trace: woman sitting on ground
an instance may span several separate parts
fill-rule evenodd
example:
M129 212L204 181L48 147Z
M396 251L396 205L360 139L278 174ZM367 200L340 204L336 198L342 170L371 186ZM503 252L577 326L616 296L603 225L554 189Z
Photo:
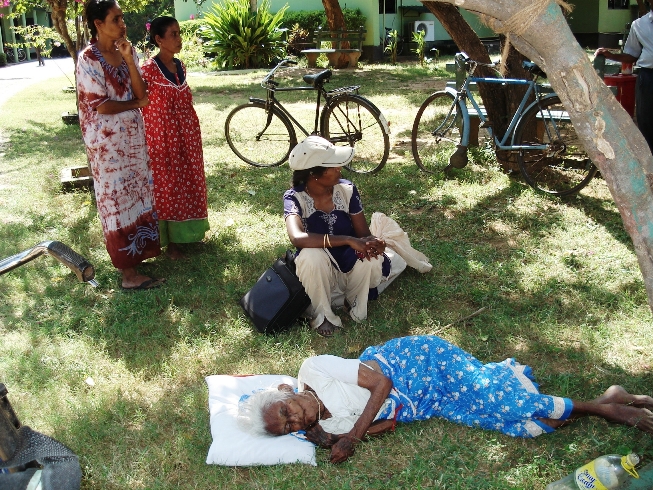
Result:
M509 358L500 363L483 364L470 354L436 336L413 336L391 340L380 346L367 347L358 360L325 355L312 357L303 362L298 375L299 392L295 394L290 386L285 385L254 393L239 406L239 422L253 433L279 435L305 430L309 440L323 447L331 448L331 463L340 463L353 455L355 445L367 435L378 434L393 428L395 421L405 422L441 417L456 423L498 431L511 436L528 438L551 432L568 422L583 416L598 416L608 421L634 427L653 435L653 398L643 395L632 395L620 386L612 386L596 399L586 402L539 393L530 369Z
M350 147L337 147L325 139L317 136L310 136L294 148L289 158L289 165L293 171L293 187L284 193L284 216L290 241L299 250L295 261L297 274L311 300L311 325L320 335L331 336L342 324L340 317L333 312L332 305L344 306L354 321L361 321L367 318L368 295L374 299L377 293L375 289L390 272L390 259L384 254L386 242L372 235L366 221L360 196L354 184L341 178L341 168L354 158L354 149Z

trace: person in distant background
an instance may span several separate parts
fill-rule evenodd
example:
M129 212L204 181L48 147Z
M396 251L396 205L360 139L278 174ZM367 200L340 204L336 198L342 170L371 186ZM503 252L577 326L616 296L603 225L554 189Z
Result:
M42 49L45 48L44 41L39 38L39 30L34 28L34 38L35 42L34 46L39 68L40 66L44 66L44 60L42 56Z
M175 260L185 257L180 245L202 241L209 228L207 205L207 195L201 134L199 120L193 106L192 94L186 80L186 71L182 62L173 56L182 50L179 24L173 17L163 16L152 20L150 27L150 41L159 48L159 52L142 66L143 77L148 87L149 105L143 108L148 148L153 172L156 205L162 246L167 246L166 255Z
M653 12L650 11L633 22L622 53L615 53L606 48L597 48L595 56L603 55L608 59L628 63L636 63L638 67L636 86L636 119L638 127L645 138L651 151L653 152Z

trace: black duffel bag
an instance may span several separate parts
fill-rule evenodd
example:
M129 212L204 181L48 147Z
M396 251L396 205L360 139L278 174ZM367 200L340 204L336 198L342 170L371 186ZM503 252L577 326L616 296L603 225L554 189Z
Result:
M254 286L243 296L239 302L246 314L252 321L259 332L269 334L273 334L289 329L312 302L295 273L294 260L294 254L288 249L284 258L280 258L262 274Z

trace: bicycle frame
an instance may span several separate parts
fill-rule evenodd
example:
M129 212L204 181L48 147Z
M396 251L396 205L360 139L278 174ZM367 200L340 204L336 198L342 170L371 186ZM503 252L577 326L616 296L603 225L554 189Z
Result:
M535 92L536 96L536 103L539 99L539 93L537 90L537 85L534 81L515 79L496 79L490 78L470 77L465 85L465 95L475 110L481 122L486 122L487 120L473 94L469 87L469 83L474 82L479 83L515 85L525 85L528 87L518 107L515 112L507 129L500 141L490 126L488 129L499 150L517 150L525 147L520 147L514 146L514 131L522 115L525 111L526 105L532 93ZM469 130L465 130L463 137L463 146L467 146L469 142ZM510 144L506 144L510 137ZM468 114L465 119L468 120Z
M276 92L305 91L313 91L317 90L318 94L316 104L314 128L312 134L318 134L317 128L318 129L320 109L321 90L311 86L303 86L299 87L291 87L273 88L267 87L267 99L265 100L253 97L249 98L250 102L264 102L268 111L268 124L264 127L259 136L265 132L271 121L272 113L269 109L270 107L275 106L292 122L294 126L300 129L305 136L309 135L308 130L295 118L291 114L276 97Z
M296 127L306 136L310 134L319 135L318 127L321 127L320 120L320 114L334 97L347 93L357 94L359 86L355 86L338 88L333 91L326 91L321 83L319 86L281 87L266 85L267 99L265 100L253 97L249 98L250 102L260 102L265 103L266 107L276 106L292 123ZM290 92L293 91L317 91L316 107L315 112L314 127L311 133L295 118L291 114L276 97L276 92ZM271 121L272 116L272 112L268 111L268 123L258 136L262 135L266 130ZM323 96L325 100L324 107L321 107L321 100ZM263 81L271 79L270 75ZM270 73L274 74L275 69Z
M470 135L469 110L465 100L469 100L482 124L488 121L483 113L470 88L472 82L480 83L527 86L527 89L515 112L507 129L500 141L492 129L488 127L489 132L498 150L514 151L525 150L545 150L548 145L532 145L528 146L516 145L514 141L515 130L523 114L527 112L531 107L539 103L542 98L537 82L532 80L477 77L473 76L474 67L458 92L449 88L445 90L453 94L459 107L464 121L461 145L466 148L469 144ZM535 94L535 101L526 106L531 94ZM554 120L550 120L556 133L558 131Z

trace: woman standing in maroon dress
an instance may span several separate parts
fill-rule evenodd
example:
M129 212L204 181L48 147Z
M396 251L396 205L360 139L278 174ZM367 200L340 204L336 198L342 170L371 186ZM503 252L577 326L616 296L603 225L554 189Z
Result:
M173 259L184 258L180 244L202 241L208 228L207 196L201 135L199 120L193 106L192 94L186 80L186 71L182 62L173 56L182 50L179 24L175 18L163 16L153 20L150 26L150 41L160 49L157 55L146 62L142 68L143 78L148 86L149 105L143 109L148 147L154 179L155 199L159 222L161 246L167 245L167 255Z
M98 212L101 221L106 247L113 264L122 273L121 288L130 290L149 289L160 286L164 281L139 273L136 268L142 261L160 254L159 235L153 197L152 174L149 166L141 109L148 104L145 84L140 73L136 52L125 37L126 31L122 11L115 0L88 0L85 7L86 18L92 37L91 43L79 55L76 71L80 124L93 176Z

